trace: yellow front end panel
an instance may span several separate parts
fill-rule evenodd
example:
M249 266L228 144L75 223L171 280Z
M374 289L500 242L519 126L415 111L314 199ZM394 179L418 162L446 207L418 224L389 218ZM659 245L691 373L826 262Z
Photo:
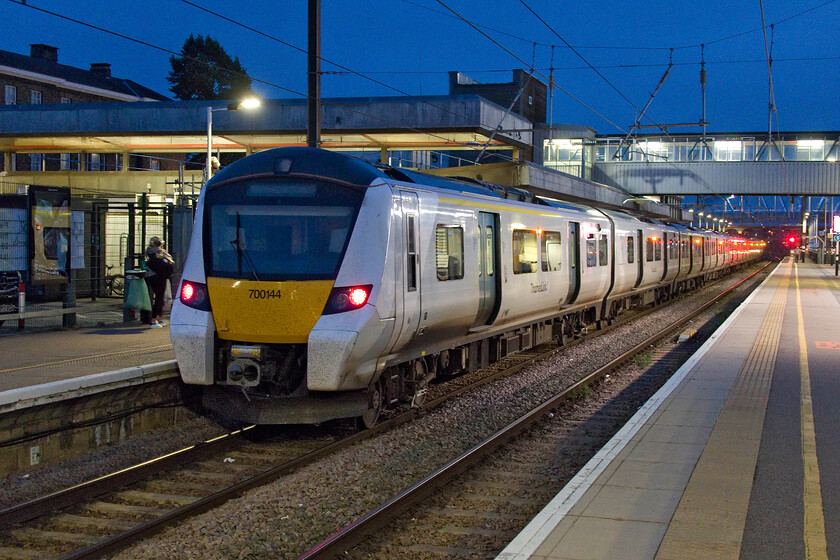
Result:
M264 343L306 343L312 329L321 315L334 284L334 280L277 282L271 281L256 281L211 277L207 283L212 312L220 339Z

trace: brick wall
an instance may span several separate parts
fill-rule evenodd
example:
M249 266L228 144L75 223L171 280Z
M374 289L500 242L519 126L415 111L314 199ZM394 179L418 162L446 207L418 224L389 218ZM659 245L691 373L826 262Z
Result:
M45 104L50 103L61 103L61 97L68 98L73 103L100 102L114 101L114 99L108 97L89 94L58 87L54 85L2 74L0 74L0 96L4 96L0 101L5 105L5 86L8 85L14 86L17 90L17 104L29 104L31 99L31 91L39 91L41 94L41 103Z

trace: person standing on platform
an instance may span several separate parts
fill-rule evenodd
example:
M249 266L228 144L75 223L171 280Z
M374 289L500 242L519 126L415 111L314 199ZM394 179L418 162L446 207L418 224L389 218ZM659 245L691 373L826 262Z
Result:
M162 240L156 236L151 238L145 253L147 269L146 281L154 295L153 299L150 328L161 328L166 326L166 322L158 320L163 308L166 286L174 272L174 261L172 257L165 249Z

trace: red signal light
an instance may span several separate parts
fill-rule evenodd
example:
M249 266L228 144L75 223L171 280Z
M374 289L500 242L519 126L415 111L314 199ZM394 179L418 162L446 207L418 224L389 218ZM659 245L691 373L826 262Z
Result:
M795 244L796 240L797 239L793 236L792 236L788 238L788 242L791 244Z

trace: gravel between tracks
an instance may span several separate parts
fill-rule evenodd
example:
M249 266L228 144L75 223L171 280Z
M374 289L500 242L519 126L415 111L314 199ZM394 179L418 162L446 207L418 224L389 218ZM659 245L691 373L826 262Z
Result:
M193 518L135 545L115 557L124 560L140 558L294 558L350 522L432 472L588 372L615 357L705 301L711 293L718 293L736 282L738 278L729 278L716 285L691 295L628 325L622 325L601 337L570 349L559 355L527 367L515 376L493 383L470 394L453 400L413 422L339 453L276 482L254 490L209 512Z

